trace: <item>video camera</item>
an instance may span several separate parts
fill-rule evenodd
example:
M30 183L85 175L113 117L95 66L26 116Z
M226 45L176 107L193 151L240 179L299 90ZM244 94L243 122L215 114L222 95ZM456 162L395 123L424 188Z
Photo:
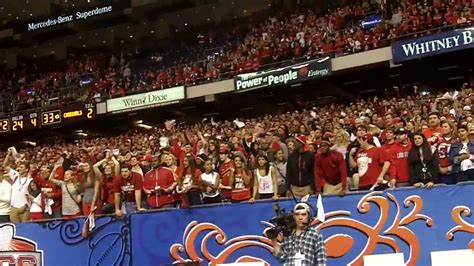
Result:
M285 236L290 236L292 232L296 226L292 213L286 213L284 208L282 210L278 204L274 204L273 207L274 212L275 210L276 216L272 218L269 222L274 225L274 227L266 231L266 234L268 238L273 240L273 239L277 238L278 234L281 233Z

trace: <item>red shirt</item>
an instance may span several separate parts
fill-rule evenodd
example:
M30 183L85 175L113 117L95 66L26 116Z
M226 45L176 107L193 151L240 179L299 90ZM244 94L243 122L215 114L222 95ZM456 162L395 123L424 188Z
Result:
M111 205L115 205L114 196L114 189L113 187L115 178L111 178L106 178L104 174L100 179L100 183L101 193L100 191L101 196L101 200L104 204L106 203ZM116 178L120 178L121 177L116 177Z
M230 186L230 177L232 172L231 169L236 169L232 160L228 160L230 161L226 163L222 163L219 167L218 172L221 178L221 184L225 186ZM231 198L231 190L226 189L222 189L221 191L224 198Z
M137 190L141 190L143 187L143 183L142 179L140 175L134 172L131 172L131 176L127 179L122 178L124 177L119 176L115 177L113 183L113 192L116 193L123 193L125 196L124 201L127 202L135 202L135 191Z
M372 186L377 180L383 168L383 164L387 161L390 161L390 158L388 154L383 148L376 147L372 147L367 150L360 148L356 156L356 159L358 167L358 172L360 176L359 187L363 187Z
M167 193L163 191L158 194L154 193L155 187L159 186L164 189L169 188L174 182L174 176L172 171L168 168L161 167L153 170L145 174L143 186L146 189L152 191L152 194L148 195L147 200L148 204L153 208L159 208L164 205L173 203L174 199L171 192Z
M321 192L325 181L329 184L334 185L341 183L344 191L346 189L347 181L347 176L346 163L341 153L336 151L330 150L329 154L325 155L318 153L316 154L315 165L314 169L315 173L316 180L315 181L317 192Z
M441 138L440 138L437 144L437 148L439 159L439 163L440 167L448 167L452 164L449 161L449 154L450 148L453 142L453 138L447 138L443 137Z
M441 126L436 129L434 129L428 128L423 131L423 134L428 141L431 145L435 144L442 135L443 134Z
M408 154L412 147L411 143L407 143L406 145L396 142L392 147L390 151L391 159L392 157L391 164L391 168L394 167L394 173L390 175L395 178L397 182L407 183L409 182L408 161Z
M62 199L62 195L61 188L49 180L44 179L41 175L37 174L35 174L34 176L33 174L34 181L40 189L42 193L53 193L53 197L52 198L54 202L52 206L51 206L53 211L61 210L62 208L61 203ZM60 176L56 177L58 180L62 180Z
M238 201L247 200L251 198L250 184L252 184L252 172L248 169L246 175L251 178L248 184L245 184L245 181L241 175L241 173L242 169L236 169L235 176L234 175L233 189L231 193L231 199L234 200Z

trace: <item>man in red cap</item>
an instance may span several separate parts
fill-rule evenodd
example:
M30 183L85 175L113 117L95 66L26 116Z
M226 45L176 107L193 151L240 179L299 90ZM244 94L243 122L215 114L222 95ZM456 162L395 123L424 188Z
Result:
M322 140L320 146L320 153L317 153L315 163L316 189L317 193L323 192L324 195L344 195L347 190L347 173L345 161L341 153L330 149L332 145L328 140Z
M289 155L287 163L287 181L290 186L290 192L298 197L302 197L313 193L314 189L314 165L315 155L309 152L304 149L304 145L306 144L306 138L303 136L296 136L294 143L295 147L295 151Z
M404 186L409 186L408 158L408 154L412 147L411 143L408 140L407 130L403 128L399 128L396 132L397 140L390 150L390 155L392 159L391 164L391 177L393 178L391 181L392 186L396 184L397 187Z
M384 178L390 167L390 157L386 151L382 148L375 146L373 137L369 132L362 137L358 139L360 145L360 149L355 156L356 160L353 159L354 151L351 151L350 158L350 167L359 169L358 170L356 175L355 173L352 179L354 183L353 186L361 190L368 190L373 189L384 182Z
M219 187L221 191L223 199L227 199L227 200L231 198L232 186L233 176L234 178L235 167L233 161L229 157L229 152L228 147L222 146L219 151L219 156L220 162L219 166L218 171L221 181Z

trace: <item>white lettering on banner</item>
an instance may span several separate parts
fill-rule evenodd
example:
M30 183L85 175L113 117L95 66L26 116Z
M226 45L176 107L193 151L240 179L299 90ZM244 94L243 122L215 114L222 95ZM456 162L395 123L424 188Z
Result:
M185 98L185 90L184 86L181 86L168 89L149 92L133 95L112 99L107 100L107 112L115 112L135 110L137 109L146 108L168 104L182 100Z
M294 71L290 70L289 72L282 75L275 76L271 75L268 78L268 83L269 85L281 83L287 84L289 81L296 80L298 77L298 73Z
M262 77L258 77L248 80L238 80L237 83L237 90L242 89L251 88L255 86L259 86L262 82L263 78Z
M445 49L449 49L455 47L468 45L473 43L472 30L464 31L459 35L448 37L437 40L432 40L420 43L416 42L401 45L406 57L407 56L411 56L424 54L437 51Z
M309 77L318 76L325 76L329 74L329 69L323 69L321 70L310 70L308 73L308 79Z
M35 23L28 23L28 31L30 31L48 27L65 23L71 22L75 20L84 19L97 15L111 12L112 10L112 6L108 6L104 7L98 7L92 10L87 11L83 12L77 12L75 18L74 15L60 16L54 19L49 19L46 21Z

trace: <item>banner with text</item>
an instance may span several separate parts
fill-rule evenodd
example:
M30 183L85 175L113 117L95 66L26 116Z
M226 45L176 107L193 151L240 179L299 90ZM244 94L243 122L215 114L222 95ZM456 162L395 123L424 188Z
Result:
M107 100L107 112L122 112L154 107L176 103L181 100L185 99L185 86L180 86L167 89L161 90L152 91L144 93L121 97Z
M261 235L270 227L267 221L274 217L273 200L254 204L240 203L198 208L162 211L128 215L120 219L110 216L97 219L94 231L85 239L81 236L83 219L76 219L44 223L0 224L0 265L22 265L16 263L28 261L32 265L171 265L178 262L199 261L201 265L217 265L223 263L246 262L263 262L267 265L281 265L273 258L271 241ZM325 213L325 222L314 221L310 224L324 235L329 260L327 265L363 265L364 255L395 253L402 253L406 266L431 265L430 252L474 248L474 217L470 215L474 207L474 184L449 186L440 186L429 189L418 189L410 188L380 192L323 197ZM290 199L278 202L283 209L291 210L295 203ZM313 196L309 201L314 206L316 201Z
M325 58L306 62L273 70L267 71L249 73L238 75L234 77L234 86L236 91L240 91L256 89L273 86L290 84L307 80L323 77L331 74L331 59L327 57Z
M460 29L447 32L438 33L418 38L395 42L391 45L393 57L394 63L399 63L413 59L436 55L455 51L474 48L474 27Z

